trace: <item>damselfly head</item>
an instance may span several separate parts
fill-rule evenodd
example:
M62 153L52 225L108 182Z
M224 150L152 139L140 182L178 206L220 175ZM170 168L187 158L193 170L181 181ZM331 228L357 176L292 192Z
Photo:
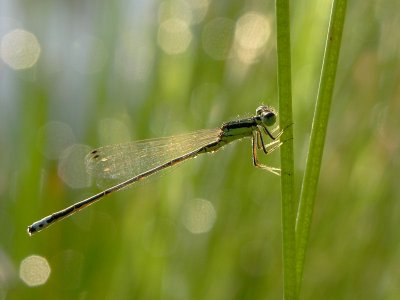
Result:
M273 108L268 106L262 105L263 106L259 106L256 110L256 114L260 119L261 123L265 125L266 126L271 126L275 124L276 122L276 118L277 114L275 110Z

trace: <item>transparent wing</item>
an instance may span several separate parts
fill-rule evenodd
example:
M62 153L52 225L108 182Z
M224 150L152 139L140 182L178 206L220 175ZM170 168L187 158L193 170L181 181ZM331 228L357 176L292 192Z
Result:
M122 181L135 176L195 150L218 140L221 131L218 127L217 129L208 129L180 135L145 140L107 146L96 149L90 152L86 157L86 166L87 172L101 184L105 181L112 180L118 180Z

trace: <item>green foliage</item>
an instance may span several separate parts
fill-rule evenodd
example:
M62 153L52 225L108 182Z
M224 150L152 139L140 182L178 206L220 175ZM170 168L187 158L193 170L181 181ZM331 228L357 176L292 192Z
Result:
M307 160L306 168L303 181L296 226L297 277L297 282L301 283L304 264L305 256L311 225L315 199L317 190L328 123L331 104L339 58L339 54L342 40L342 35L346 13L347 0L337 0L333 2L329 28L327 35L324 57L318 94L311 132L310 145Z
M289 1L276 1L277 29L277 60L279 100L280 116L280 126L284 131L281 140L284 142L281 148L281 162L282 174L281 178L282 212L283 254L284 297L284 299L296 299L297 290L296 275L296 254L295 223L296 201L294 195L294 178L293 135L292 99L291 72L291 54L290 31L290 24Z

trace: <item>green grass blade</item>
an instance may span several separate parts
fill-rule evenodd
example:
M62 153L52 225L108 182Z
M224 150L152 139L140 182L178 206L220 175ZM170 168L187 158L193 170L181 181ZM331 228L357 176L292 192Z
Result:
M309 235L311 221L321 165L325 139L336 73L341 43L342 34L346 11L347 0L334 0L332 6L328 35L327 36L324 57L317 100L312 127L309 151L307 159L305 174L303 180L296 226L297 266L297 280L299 292L303 272L305 256Z
M293 149L293 126L288 126L293 123L292 112L291 77L290 26L289 2L286 0L276 0L277 32L277 47L278 69L279 110L280 112L280 128L286 129L281 139L284 143L281 148L281 162L282 174L281 178L282 208L283 255L284 299L296 299L296 256L295 233L295 221L296 203L294 199L294 189L293 172L294 168Z

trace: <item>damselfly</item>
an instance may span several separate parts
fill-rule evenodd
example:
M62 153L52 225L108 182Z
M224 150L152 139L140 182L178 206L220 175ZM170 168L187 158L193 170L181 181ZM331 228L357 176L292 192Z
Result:
M257 158L257 148L268 154L283 144L279 140L282 130L275 136L271 135L275 130L271 131L267 129L275 124L277 114L273 108L262 105L257 108L255 116L225 123L219 128L208 130L202 130L187 134L115 145L107 146L93 150L86 156L86 165L88 173L94 177L105 179L120 179L121 182L101 192L42 219L29 226L27 231L31 235L68 216L92 204L107 195L122 189L164 169L171 167L203 153L212 153L229 143L247 137L252 137L252 154L254 166L261 168L275 174L280 175L280 169L260 164ZM273 141L268 144L264 144L263 134L268 135Z

